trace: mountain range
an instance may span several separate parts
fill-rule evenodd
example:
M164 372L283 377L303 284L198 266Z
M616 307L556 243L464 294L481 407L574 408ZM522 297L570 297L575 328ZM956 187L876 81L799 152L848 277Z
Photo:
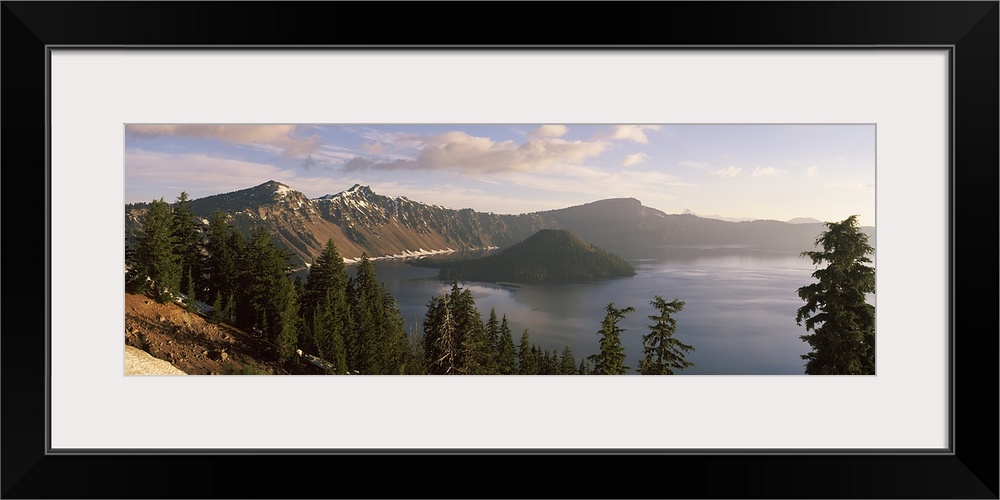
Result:
M356 185L339 193L310 198L284 184L272 180L251 188L190 200L189 205L205 225L215 210L224 211L233 226L246 233L254 226L264 224L277 240L294 254L294 265L301 267L316 260L328 239L332 238L344 259L358 259L364 253L373 258L405 257L474 249L508 248L543 229L566 229L593 245L612 251L635 246L734 246L773 250L802 251L814 249L815 238L825 229L822 223L792 223L769 220L733 222L699 217L691 214L669 214L643 205L635 198L613 198L561 209L515 215L478 212L468 208L457 210L419 202L403 197L389 197L375 193L367 186ZM137 203L125 205L125 237L129 239L149 204ZM874 228L864 227L871 244L875 247Z

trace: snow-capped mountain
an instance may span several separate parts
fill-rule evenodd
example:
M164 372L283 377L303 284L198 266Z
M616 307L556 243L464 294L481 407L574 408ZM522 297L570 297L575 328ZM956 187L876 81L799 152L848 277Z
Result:
M405 256L510 246L544 227L540 217L505 215L476 212L470 209L457 210L416 202L403 197L388 197L374 193L368 186L356 185L342 192L309 199L304 194L274 180L251 188L190 201L190 208L207 222L215 210L221 210L229 216L230 223L245 233L258 224L266 225L278 240L295 254L300 264L311 263L320 252L328 239L332 238L345 259L357 259L364 253L371 257ZM128 234L144 211L145 204L126 205L126 230Z
M566 229L598 247L614 250L624 246L725 245L796 251L813 250L816 236L825 228L821 223L790 223L768 220L733 222L704 218L689 214L669 214L643 205L634 198L609 199L563 209L519 215L501 215L465 209L456 210L414 201L404 197L388 197L373 192L368 186L356 185L344 191L312 199L284 184L272 180L251 188L189 201L190 207L206 224L216 209L228 215L231 224L245 233L257 224L266 226L279 242L292 251L300 267L313 262L329 239L333 238L341 255L348 259L357 259L364 253L373 258L414 256L463 250L510 247L543 229ZM126 205L126 239L130 237L147 204ZM865 228L874 247L874 228Z

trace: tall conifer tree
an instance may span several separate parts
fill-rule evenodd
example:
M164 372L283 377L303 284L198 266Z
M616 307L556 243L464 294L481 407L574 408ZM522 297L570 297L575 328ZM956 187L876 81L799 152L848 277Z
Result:
M239 293L236 302L236 320L238 326L252 331L258 331L270 341L275 342L291 320L284 314L289 308L288 301L295 301L294 286L287 275L290 269L290 254L284 249L278 247L266 229L257 227L252 230L250 238L246 246L243 263L246 271L240 274Z
M162 199L152 201L146 213L142 218L136 233L136 262L138 279L141 284L145 277L149 279L148 289L154 298L161 303L172 301L180 291L180 287L182 267L180 258L176 252L176 241L173 229L173 221L169 205Z
M538 373L538 369L537 360L532 351L533 346L530 342L529 332L526 328L522 334L518 348L518 373L522 375L534 375Z
M491 308L490 315L485 328L486 337L482 352L482 361L485 367L485 373L492 374L499 374L498 360L500 343L500 325L496 315L495 308Z
M449 304L452 308L452 315L454 319L459 347L458 356L456 360L456 369L463 374L481 374L485 373L484 366L483 353L486 349L486 335L484 326L470 290L461 288L454 282L452 289Z
M504 375L517 374L516 353L510 329L506 315L504 315L500 325L499 344L497 350L497 365L498 373Z
M560 361L560 374L567 375L573 375L577 374L577 370L575 358L569 346L565 346Z
M606 375L627 374L629 369L625 364L625 352L620 339L623 330L618 324L625 315L636 310L632 307L616 308L613 302L606 305L606 314L601 329L598 333L601 337L600 344L600 353L589 357L593 361L595 374Z
M875 375L875 307L867 303L866 295L875 293L875 271L868 256L874 254L874 248L869 245L867 236L858 225L857 216L853 215L843 221L826 223L827 230L817 236L816 243L822 250L802 252L801 256L809 256L814 265L826 264L811 274L818 282L797 289L799 297L807 303L797 310L796 323L814 333L801 336L813 350L801 357L806 361L805 374L856 374Z
M439 297L433 297L429 302L424 324L424 338L423 345L428 373L436 375L448 375L457 374L456 365L457 354L460 347L457 339L455 324L449 304L449 294L444 294Z
M172 228L175 244L175 252L179 257L181 268L181 274L180 289L186 292L189 290L195 291L203 282L202 275L203 269L201 249L201 231L196 217L189 205L187 192L182 192L175 202L172 213Z
M685 359L686 353L693 351L694 347L684 343L673 336L676 330L676 321L672 316L684 308L685 302L676 299L668 302L660 296L656 296L651 303L660 314L647 317L655 323L648 325L650 332L642 337L644 358L640 362L640 373L646 375L673 375L675 372L695 365Z
M351 311L354 324L353 333L348 346L350 370L366 374L383 374L385 369L384 348L388 343L382 291L376 278L374 266L366 254L363 254L358 266L352 289Z
M333 239L329 239L324 249L309 270L306 283L303 287L303 314L306 324L312 325L310 333L318 355L333 364L335 373L345 373L350 366L347 359L346 339L349 331L354 327L347 298L348 290L346 268Z
M206 280L207 293L204 302L212 301L213 309L211 316L212 321L233 323L235 319L235 300L237 284L240 278L238 264L243 246L243 239L241 235L231 228L224 213L216 210L210 220L205 248L207 254L205 264L207 273Z

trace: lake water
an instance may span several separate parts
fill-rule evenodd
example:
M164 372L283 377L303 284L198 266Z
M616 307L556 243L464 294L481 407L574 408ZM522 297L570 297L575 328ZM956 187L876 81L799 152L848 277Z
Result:
M544 349L562 351L568 344L577 361L599 351L599 328L609 301L619 308L630 306L636 308L618 324L625 329L621 340L626 351L626 365L635 370L642 353L641 337L648 332L649 316L657 313L649 303L657 295L687 303L674 317L678 323L675 337L697 349L686 356L695 366L678 373L694 375L803 374L804 361L799 357L810 349L799 337L807 332L795 323L796 310L804 303L796 294L797 288L814 282L811 274L815 269L809 260L795 253L729 248L692 248L660 247L613 250L636 266L636 276L590 283L509 286L477 282L459 283L471 290L484 321L494 307L499 318L506 314L516 346L524 329L528 329L531 341ZM449 291L452 284L436 280L437 270L413 266L403 261L376 261L376 275L397 300L409 331L420 330L429 298Z

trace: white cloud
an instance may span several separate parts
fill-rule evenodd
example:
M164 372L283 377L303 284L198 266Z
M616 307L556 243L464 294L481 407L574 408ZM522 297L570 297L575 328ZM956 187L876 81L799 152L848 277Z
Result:
M394 169L455 171L468 174L475 174L517 171L537 171L561 164L577 164L591 157L597 156L607 148L607 144L600 142L570 141L557 138L532 138L520 144L510 141L497 142L487 137L477 137L456 131L420 138L420 149L414 158L406 159L373 159L356 157L345 163L344 170L348 172L373 169L388 170Z
M712 170L709 172L713 175L725 177L732 177L736 176L740 174L743 168L736 166L730 166L725 168Z
M648 144L648 139L646 135L646 130L655 131L660 130L660 125L619 125L606 137L610 139L623 140L629 140L637 143Z
M293 158L316 152L321 147L317 135L299 137L295 135L296 125L250 125L228 124L202 124L160 125L152 124L150 125L125 125L126 135L136 139L144 139L167 136L213 138L235 143L261 146L263 150L277 148L284 158Z
M528 133L529 137L537 138L548 137L560 137L566 134L569 131L565 125L543 125L538 128Z
M510 182L530 188L560 194L559 199L567 199L566 194L589 201L620 197L633 197L643 201L670 198L669 193L676 188L687 188L695 186L676 176L657 171L627 170L612 172L580 165L561 165L543 173L520 173L509 176Z
M784 171L779 170L773 167L757 167L751 174L752 177L768 176L772 176L777 175L784 173Z
M386 145L379 141L373 141L371 142L367 142L362 145L362 148L366 151L372 154L379 155L386 153Z
M819 168L815 165L808 167L805 172L807 176L812 177L816 177L819 173Z
M711 164L707 162L698 162L687 160L681 161L678 165L685 167L692 168L696 168L703 169L711 167Z
M622 166L627 167L635 165L643 162L649 159L649 155L640 152L626 156L622 162Z

